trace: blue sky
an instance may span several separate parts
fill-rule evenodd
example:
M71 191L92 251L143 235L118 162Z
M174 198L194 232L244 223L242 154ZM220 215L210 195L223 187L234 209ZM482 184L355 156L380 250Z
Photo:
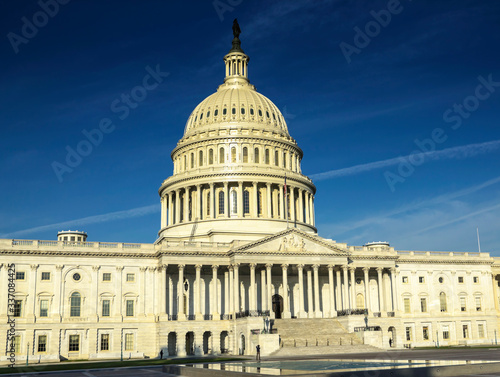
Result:
M232 19L239 17L242 47L250 57L249 77L258 90L275 102L284 114L291 134L304 151L303 172L316 183L316 222L321 236L356 245L372 241L387 241L401 250L477 251L476 226L480 231L482 249L500 257L500 134L498 124L500 97L500 3L493 1L268 1L99 1L63 0L56 10L52 0L39 1L1 1L0 90L0 175L0 238L56 239L56 231L69 228L88 231L90 241L154 242L160 225L158 187L172 172L170 153L182 135L186 119L197 104L216 90L224 75L223 56L230 48ZM104 118L111 122L97 145L70 169L57 177L53 162L65 164L66 155L100 125ZM164 72L157 85L153 84L126 114L115 110L122 97L142 83L149 69ZM53 14L44 17L43 6ZM40 25L30 29L26 22Z

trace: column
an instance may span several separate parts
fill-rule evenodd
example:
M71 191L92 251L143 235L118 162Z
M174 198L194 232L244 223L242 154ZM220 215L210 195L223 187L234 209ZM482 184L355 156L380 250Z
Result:
M178 314L177 316L178 320L184 320L186 319L186 315L184 309L184 278L183 276L185 264L179 264L178 267L178 282L177 286L178 302ZM185 339L184 342L185 344Z
M309 224L310 224L310 217L309 200L309 193L310 192L306 191L304 193L304 204L306 208L305 211L305 222Z
M229 270L229 293L228 291L229 297L229 313L234 313L234 281L233 266L231 265L230 264L228 268Z
M267 209L267 216L268 218L272 218L272 208L271 189L271 183L266 183Z
M51 317L57 321L60 321L61 316L62 288L62 271L65 265L55 265L56 271L54 278L54 299L53 304L51 308ZM7 268L7 264L3 267ZM7 281L6 279L2 281Z
M343 277L344 291L343 298L344 310L347 310L351 308L350 304L349 295L348 271L348 267L345 265L342 266L343 273Z
M172 190L169 194L168 214L168 225L170 226L174 224L173 219L173 194Z
M334 266L332 265L328 265L329 281L329 287L330 307L330 317L332 317L336 316L335 307L334 302L335 304L334 295L334 289L333 270Z
M303 190L299 189L298 190L298 210L299 212L298 217L299 221L304 222L305 222L304 216L303 201Z
M320 309L320 301L319 280L318 272L319 268L319 264L315 264L314 266L313 264L314 278L314 291L315 311L315 317L318 318L322 318L322 313Z
M493 291L494 295L493 300L494 298L495 307L497 311L499 310L499 306L498 291L498 282L497 282L495 274L492 274Z
M117 314L120 318L121 321L122 319L122 310L123 304L122 285L123 287L122 280L122 272L124 267L122 266L116 266L116 273L117 277L115 280L115 292L117 292L117 301L115 305L116 309L115 310Z
M215 192L214 183L210 183L210 214L211 218L215 219L217 217L215 213L215 200L216 200L215 196Z
M242 218L243 216L243 182L239 180L238 185L237 212L238 218Z
M161 197L161 226L162 230L165 226L166 228L167 210L167 195L165 195Z
M160 275L161 275L161 283L158 290L160 295L160 315L165 315L166 313L166 270L168 266L168 265L164 264L166 265L161 265L158 270Z
M315 222L314 207L314 197L311 193L310 199L311 213L311 225L315 226Z
M203 217L202 198L202 188L200 184L199 184L195 187L197 187L197 203L196 216L194 216L194 221L197 218L202 221Z
M368 267L364 267L363 270L364 274L365 294L365 306L368 311L368 313L371 313L371 301L370 297L369 280L369 272L370 268Z
M288 264L282 264L283 288L283 318L291 318L291 315L289 307L288 288L287 272Z
M39 266L38 264L31 264L30 266L31 272L29 276L28 286L29 288L27 299L26 311L25 311L27 319L30 321L34 321L37 295L36 292L37 270ZM32 294L32 298L28 297Z
M351 267L349 268L350 274L350 287L351 297L350 295L351 303L351 309L356 309L356 289L355 272L356 268L355 267Z
M99 293L99 272L100 266L92 266L92 283L90 293L90 306L89 319L92 321L97 321L98 316L99 312L98 308L99 296L98 291Z
M227 315L229 312L229 285L228 287L229 281L229 269L228 271L224 271L224 302L223 309L220 311L225 315Z
M255 292L255 269L256 265L255 263L251 263L249 264L250 270L250 277L249 298L249 310L256 310L256 305L255 307L256 301Z
M271 318L274 318L275 315L272 309L272 286L273 288L272 281L272 275L271 271L272 267L272 264L266 264L267 284L267 306L270 313Z
M397 286L396 280L397 278L397 271L395 267L391 267L390 269L391 275L392 295L392 308L395 313L398 309L398 305Z
M239 263L235 263L234 265L233 263L234 281L234 312L236 313L240 311L239 296Z
M217 274L217 270L219 266L217 265L212 265L212 270L213 274L212 279L212 286L211 290L212 290L211 294L212 298L212 306L211 311L213 321L214 320L220 320L220 315L218 311L218 293Z
M280 219L287 219L285 218L284 207L284 187L281 183L279 186L279 195L280 201L279 199L280 213Z
M177 189L175 190L176 194L176 198L175 213L176 211L175 218L175 224L180 223L180 189Z
M201 309L201 272L202 266L201 264L197 264L196 266L195 264L195 278L194 301L195 319L197 320L201 320L203 319L203 315Z
M178 331L176 332L177 350L177 356L180 357L185 357L186 355L186 335L185 331Z
M254 217L258 217L259 216L258 211L258 191L257 182L253 181L255 182L252 182L253 186L253 198L254 196L253 205L253 209Z
M383 280L383 275L382 277L383 269L384 268L379 267L375 270L377 270L378 289L379 301L379 311L382 313L386 311L384 300Z
M290 187L290 207L291 219L292 223L294 223L296 219L295 202L295 189L294 187Z
M313 296L312 279L312 273L311 269L307 269L307 284L308 290L307 294L308 298L308 318L314 318Z
M304 295L303 274L303 269L304 265L302 264L298 264L297 266L298 272L299 292L299 308L298 317L301 318L306 318L304 310Z
M342 299L341 288L342 284L341 279L340 268L336 268L335 270L336 274L336 301L336 309L337 311L344 310L345 307L342 304Z
M266 294L267 296L266 277L266 273L265 269L261 269L261 311L269 310L267 307L267 301Z
M184 202L184 214L183 221L184 223L189 222L189 204L190 188L188 185L185 189Z
M228 191L228 182L224 182L224 217L227 218L229 217L229 210Z
M146 276L145 278L147 267L142 266L138 268L140 272L139 281L139 290L141 299L141 303L139 306L139 315L144 316L146 315L146 303L148 302L147 291Z

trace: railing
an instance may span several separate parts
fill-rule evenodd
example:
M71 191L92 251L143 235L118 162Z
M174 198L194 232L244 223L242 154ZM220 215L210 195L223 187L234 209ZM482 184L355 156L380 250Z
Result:
M263 317L271 315L269 310L261 311L263 310L244 310L246 311L241 311L236 313L236 318L253 317Z
M367 327L356 327L354 328L354 332L374 331L380 331L382 330L380 326L371 326Z
M58 241L38 241L38 245L41 246L56 246L58 245Z
M33 243L33 241L31 240L12 240L12 245L16 245L14 246L21 245L32 245Z
M30 246L34 248L44 248L48 247L60 249L73 249L77 248L96 249L124 249L128 250L133 249L155 250L155 244L126 243L112 242L93 242L71 241L41 240L28 240L6 239L0 239L0 247L4 247L11 246L12 248Z
M204 314L203 316L204 320L211 320L213 319L213 315L209 314Z
M368 313L367 309L349 309L345 310L342 310L337 312L337 316L359 315L367 315Z
M230 314L221 314L220 317L221 320L230 320L232 319L232 315Z
M373 316L376 317L381 317L381 312L373 312Z
M387 312L387 316L390 317L395 317L395 312Z

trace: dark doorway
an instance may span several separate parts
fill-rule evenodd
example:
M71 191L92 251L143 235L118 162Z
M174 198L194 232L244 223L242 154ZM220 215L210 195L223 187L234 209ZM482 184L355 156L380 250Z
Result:
M275 318L277 319L281 319L282 318L283 304L283 299L281 295L275 294L272 298L272 309L275 314Z

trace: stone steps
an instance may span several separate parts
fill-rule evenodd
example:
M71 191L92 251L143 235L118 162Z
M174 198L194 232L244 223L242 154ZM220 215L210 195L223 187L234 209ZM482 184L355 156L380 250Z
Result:
M353 353L376 352L380 352L384 350L368 345L347 345L345 346L328 346L306 347L284 347L273 353L269 356L276 357L283 357L301 355L327 355L336 354Z

